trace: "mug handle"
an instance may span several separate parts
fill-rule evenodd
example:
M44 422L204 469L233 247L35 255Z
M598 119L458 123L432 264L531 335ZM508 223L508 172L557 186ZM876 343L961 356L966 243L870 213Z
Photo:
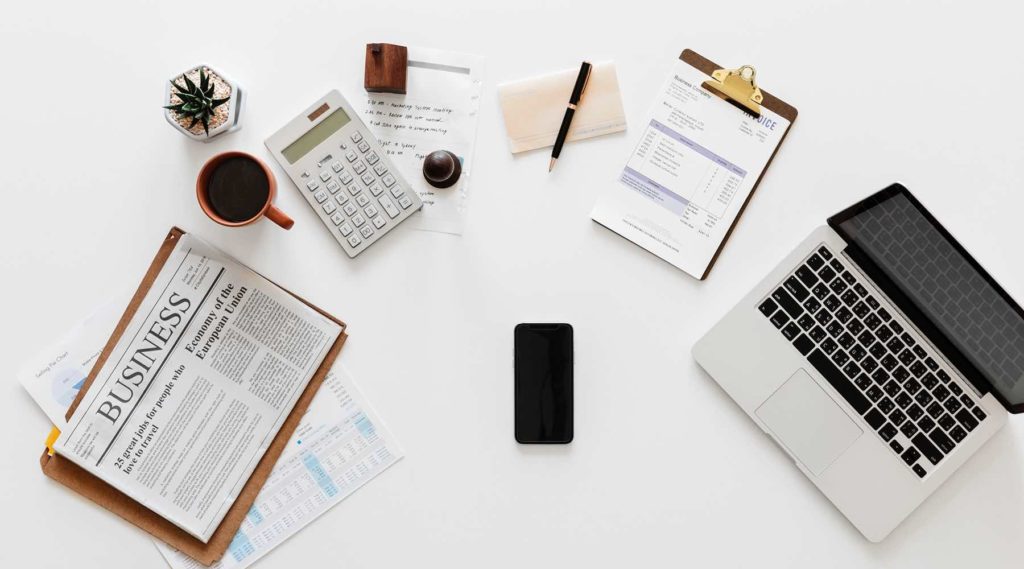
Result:
M274 205L270 205L265 214L267 218L287 231L292 228L295 222L286 214L275 206Z

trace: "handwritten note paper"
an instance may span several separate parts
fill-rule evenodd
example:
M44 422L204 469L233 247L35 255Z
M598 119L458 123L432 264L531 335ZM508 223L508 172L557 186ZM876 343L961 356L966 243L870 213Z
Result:
M419 104L407 100L402 102L396 101L375 100L371 98L367 104L367 114L372 125L382 129L389 129L399 136L405 133L412 135L433 136L444 137L453 129L450 122L456 110L449 106L433 105L429 103Z
M422 212L405 222L419 229L460 235L462 231L475 143L482 78L483 61L481 57L420 48L409 48L409 63L406 95L369 93L363 110L366 123L402 174L425 203ZM438 189L427 184L422 175L422 163L425 156L436 150L449 150L461 158L463 170L459 182L450 188Z

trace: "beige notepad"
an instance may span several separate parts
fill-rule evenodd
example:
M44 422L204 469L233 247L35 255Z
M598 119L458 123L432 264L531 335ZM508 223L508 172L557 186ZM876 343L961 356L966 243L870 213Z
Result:
M579 71L577 67L537 77L505 83L498 86L498 94L510 147L512 154L553 145ZM579 140L626 130L626 122L614 62L595 63L589 83L573 119L567 140Z

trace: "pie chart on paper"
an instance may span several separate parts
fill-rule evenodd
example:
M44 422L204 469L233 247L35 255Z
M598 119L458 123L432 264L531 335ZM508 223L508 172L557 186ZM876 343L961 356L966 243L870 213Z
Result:
M84 384L86 378L82 374L80 370L74 369L65 369L55 373L51 388L53 400L64 409L70 406L73 401Z

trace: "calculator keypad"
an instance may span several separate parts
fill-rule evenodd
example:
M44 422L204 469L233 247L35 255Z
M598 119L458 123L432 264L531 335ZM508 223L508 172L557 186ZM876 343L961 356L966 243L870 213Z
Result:
M414 205L412 200L389 170L386 164L368 143L365 136L357 132L349 136L356 148L345 151L344 160L333 160L305 185L316 202L320 205L329 221L353 249L380 232L386 232L404 210Z

